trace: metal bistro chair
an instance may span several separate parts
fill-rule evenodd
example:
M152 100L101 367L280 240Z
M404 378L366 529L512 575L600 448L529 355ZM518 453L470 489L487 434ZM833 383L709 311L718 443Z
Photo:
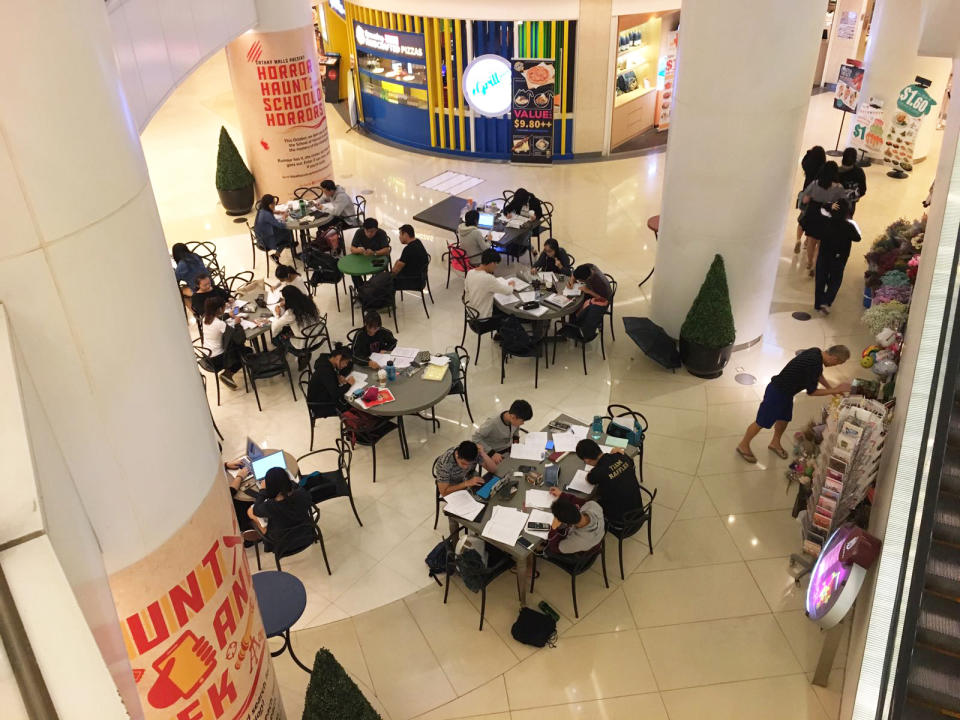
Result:
M310 428L310 449L312 452L314 446L315 426L316 420L331 417L338 417L338 412L336 406L332 403L318 403L307 400L306 405L307 405ZM310 380L312 376L312 370L308 369L300 373L298 381L301 391L305 399L308 398L308 392Z
M337 498L347 498L359 525L363 526L358 513L352 493L350 470L352 459L352 450L344 440L337 438L334 447L312 451L305 454L297 459L302 478L312 474L304 471L304 460L313 456L314 461L327 458L322 456L327 453L334 453L336 457L336 469L319 472L318 482L308 483L305 487L310 493L315 505Z
M474 423L469 403L467 378L468 376L469 352L461 345L457 345L451 353L447 354L451 356L450 370L451 374L451 388L448 395L458 395L464 403L471 423ZM456 367L454 363L454 356L456 359Z
M356 228L360 227L366 218L366 198L361 195L355 195L354 202L355 213L341 218L343 224L349 227Z
M648 546L650 554L653 554L652 539L652 509L657 490L651 492L640 484L641 498L645 493L646 497L642 506L628 512L619 520L605 519L605 525L606 531L618 539L618 555L621 581L624 579L623 552L623 541L640 531L645 524L647 528Z
M546 232L548 238L553 236L553 225L552 223L554 211L554 206L551 202L544 200L540 200L543 213L540 224L535 229L531 231L532 236L536 237L537 241L537 246L538 254L541 250L541 237L542 233Z
M282 571L280 562L282 558L293 556L306 550L315 543L319 543L328 575L332 575L326 552L322 534L319 525L319 512L315 506L310 507L310 521L295 525L281 532L273 533L267 527L267 535L253 539L253 533L260 534L255 530L251 533L247 533L243 536L253 542L257 563L258 570L262 570L259 548L260 542L269 542L272 546L270 552L273 553L277 570Z
M294 190L293 194L294 198L298 200L302 199L306 201L314 201L312 202L322 201L323 197L321 188L316 187L301 187Z
M603 273L611 287L611 295L609 299L609 302L605 309L605 314L609 319L611 338L615 342L614 321L614 303L618 287L618 283L610 274ZM601 322L601 344L603 344L603 326Z
M282 346L271 350L244 354L242 359L245 381L249 378L254 390L258 406L258 410L263 411L259 397L256 380L274 377L281 375L286 375L295 402L297 398L292 378L292 374L286 359L286 351Z
M204 394L204 397L207 401L208 405L208 409L213 427L220 441L224 441L224 437L218 427L212 413L212 409L210 408L206 392L207 386L207 380L205 375L201 371L200 376ZM220 448L222 452L222 442L217 444L221 446Z
M250 223L248 218L244 218L244 222L247 227L251 240L252 262L252 267L256 268L256 252L259 250L264 252L266 265L265 277L270 277L270 261L271 253L275 253L279 256L284 248L289 248L293 265L296 269L297 262L296 257L296 245L294 240L292 244L282 243L273 251L269 250L254 228Z
M465 278L467 273L474 268L473 261L479 259L481 254L470 256L467 255L465 250L460 245L459 238L456 238L454 243L447 243L447 251L441 257L447 266L447 278L446 287L448 290L452 268L463 273Z
M523 358L531 358L535 359L535 389L538 389L539 373L539 365L541 356L543 356L545 363L549 366L549 359L545 347L545 334L542 335L538 334L531 338L532 343L529 349L523 352L517 351L508 351L504 346L502 340L500 344L501 354L501 363L500 384L503 384L505 377L505 370L507 362L510 357Z
M540 559L551 563L570 575L572 598L575 618L579 618L576 591L576 577L584 573L591 568L598 556L601 558L604 587L609 588L605 559L605 545L602 539L597 547L591 550L569 555L570 561L566 562L559 558L544 554ZM533 564L531 579L530 592L533 593L535 580L537 576L536 566L537 562L537 555L531 556Z
M225 271L219 262L217 254L217 248L213 243L206 241L193 241L193 242L184 243L189 251L196 254L202 261L214 285L225 286Z
M478 365L480 347L482 336L491 332L495 332L496 328L489 326L484 326L477 310L468 304L464 293L461 298L464 309L464 314L463 331L461 341L458 347L463 347L466 340L466 335L468 327L477 334L477 349L474 364Z
M286 348L289 354L296 358L298 362L298 370L309 369L313 353L325 343L331 352L333 348L329 335L327 324L327 314L320 315L317 321L301 328L302 335L294 334L290 336L290 342L286 343Z
M376 446L378 442L391 432L398 429L398 423L383 419L375 426L367 429L359 430L349 428L344 421L343 414L340 412L340 437L351 446L358 445L370 447L372 452L372 482L376 483ZM400 446L403 447L402 437Z
M642 437L647 433L649 424L644 415L638 411L633 410L627 406L620 404L611 404L606 409L606 414L600 419L606 422L608 430L611 422L615 422L626 418L630 419L629 425L632 426L635 421L640 428ZM644 442L642 438L637 449L636 462L638 469L638 475L641 485L643 484L643 468Z
M397 304L396 299L396 289L394 289L390 304L378 307L363 304L356 287L350 285L349 289L349 298L351 309L351 323L355 323L355 309L359 306L361 313L361 318L367 312L374 309L382 314L385 310L391 316L394 321L396 333L399 333Z
M572 340L581 347L584 375L588 374L587 370L586 345L599 337L605 312L597 306L590 306L585 312L596 310L594 322L588 325L580 325L573 323L568 323L561 319L555 320L554 333L555 340L562 336ZM552 363L556 364L556 353L558 342L554 342ZM602 357L605 361L605 353L601 344Z
M436 530L438 524L440 505L443 500L443 498L439 492L437 484L437 469L440 458L439 455L434 461L432 466L431 473L434 481L435 495L435 516L434 529Z
M303 258L304 268L306 277L305 282L311 295L316 295L316 288L322 284L330 284L334 286L337 309L341 311L338 285L342 283L346 293L347 289L344 275L337 267L335 257L332 253L323 252L319 251L306 251ZM327 261L327 265L321 265L320 256L333 259ZM338 242L342 242L342 235L338 229Z
M254 277L253 271L242 271L225 279L224 286L231 297L235 296L238 290L253 281Z
M486 601L486 590L488 585L515 565L513 558L508 554L490 545L487 552L499 556L495 558L490 558L489 565L482 569L470 566L470 575L479 585L479 591L481 595L481 602L479 631L483 631ZM448 543L447 562L447 571L445 575L444 604L447 604L451 574L454 567L461 575L462 561L450 548Z
M427 253L427 263L420 277L408 278L398 275L395 279L395 288L399 293L401 302L403 302L403 295L405 291L419 292L426 316L429 318L429 312L425 300L424 288L430 296L432 304L435 304L429 284L429 267L432 257Z

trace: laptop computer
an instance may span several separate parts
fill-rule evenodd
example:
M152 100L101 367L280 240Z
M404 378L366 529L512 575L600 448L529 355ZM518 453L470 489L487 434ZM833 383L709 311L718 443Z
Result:
M246 456L251 462L264 457L264 453L261 447L248 436L246 440Z
M265 478L267 472L274 467L279 467L287 470L282 450L278 451L252 461L252 467L254 476L258 482L262 482Z
M477 225L480 228L489 230L493 228L495 220L495 215L491 213L479 213L479 217Z

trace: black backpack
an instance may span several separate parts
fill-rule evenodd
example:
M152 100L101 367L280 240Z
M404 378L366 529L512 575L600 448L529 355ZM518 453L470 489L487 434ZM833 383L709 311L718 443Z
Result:
M556 627L556 622L553 618L523 606L520 611L518 618L511 628L511 633L514 639L522 643L537 647L543 647L548 644L555 648L557 638Z
M470 549L466 549L457 559L457 568L465 586L473 592L479 592L483 586L483 579L487 568L481 556L476 550Z
M535 344L533 339L524 329L520 321L516 317L510 316L505 318L499 329L500 341L502 348L509 354L523 355L532 352Z
M343 274L338 268L337 263L337 259L329 253L318 250L314 248L309 248L304 251L303 260L305 265L313 271L310 277L310 283L314 285L339 282L343 278Z
M240 364L240 359L242 355L247 353L251 350L246 347L246 333L239 322L232 326L228 325L223 334L222 343L224 358L224 363L226 367L234 367Z
M365 282L357 291L361 304L363 308L381 308L393 305L395 292L393 276L391 272L384 270Z
M447 573L447 564L448 546L446 541L440 541L428 554L424 560L428 568L428 576L434 579L440 584L436 576Z

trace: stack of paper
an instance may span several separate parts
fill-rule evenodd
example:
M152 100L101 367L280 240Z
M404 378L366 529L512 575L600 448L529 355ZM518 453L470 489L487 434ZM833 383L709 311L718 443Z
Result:
M523 444L539 448L541 451L545 448L548 441L548 433L543 431L535 431L523 435Z
M553 435L554 448L556 452L575 452L579 438L571 433L562 433Z
M529 283L522 279L517 277L507 277L506 280L513 286L515 290L520 291L526 290L531 287L530 283Z
M388 361L392 360L392 356L388 353L381 353L375 352L370 354L370 359L375 362L381 367L386 367Z
M488 234L490 234L492 243L497 245L501 244L502 239L505 233L505 232L492 231Z
M513 304L519 302L519 298L512 294L507 294L495 293L494 296L495 301L501 305L505 306Z
M544 298L544 301L559 307L564 307L572 302L569 298L553 293Z
M531 489L527 489L525 495L524 506L528 508L550 508L555 498L547 490Z
M432 355L429 361L430 365L442 366L444 367L449 365L450 361L450 357L447 355Z
M588 426L576 424L571 424L568 432L569 432L580 439L585 439L589 430Z
M569 297L578 297L581 293L580 287L583 287L579 284L575 284L573 288L564 288L563 295Z
M520 301L525 302L531 302L537 300L537 293L531 290L518 293Z
M472 521L478 516L485 506L481 503L474 499L468 490L461 490L448 494L443 498L446 502L445 512L455 515L464 519Z
M495 506L490 519L488 520L481 533L482 537L510 546L515 545L520 534L525 529L528 518L528 514L513 508L501 506Z
M542 305L541 305L533 309L526 310L522 311L535 317L538 317L544 314L548 311L548 308Z
M391 353L395 359L402 357L414 359L419 352L419 349L410 347L406 347L396 346Z
M350 373L349 377L354 377L354 383L348 386L343 395L349 395L355 390L363 388L368 384L368 380L366 374L355 370Z
M518 443L512 445L510 449L510 457L517 460L530 460L538 462L543 460L544 446L529 445L525 443Z
M528 522L537 522L552 525L553 519L552 513L537 509L533 509L530 513ZM524 529L527 534L541 538L546 540L548 537L549 530L536 530Z
M573 478L566 489L587 494L591 494L595 487L587 481L587 469L581 469L576 471Z

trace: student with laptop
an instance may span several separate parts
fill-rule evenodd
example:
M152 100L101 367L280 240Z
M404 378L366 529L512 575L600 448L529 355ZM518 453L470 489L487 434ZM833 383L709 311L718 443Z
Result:
M477 311L482 326L497 329L505 316L494 308L494 294L512 294L514 290L513 281L495 277L493 273L496 267L500 262L500 255L496 250L488 249L483 251L480 260L480 265L467 273L464 285L464 298L466 303Z
M622 520L625 514L642 506L643 500L633 459L626 455L622 448L613 448L610 453L603 453L599 445L592 439L583 439L577 443L576 454L589 469L586 480L596 487L595 495L607 519L618 522Z
M503 460L503 454L508 453L511 446L518 434L521 426L532 418L533 413L531 405L526 400L518 399L513 402L507 410L485 420L473 434L472 439L475 443L490 450L490 458L497 466Z
M497 464L483 451L482 447L472 441L463 441L457 446L449 448L438 459L436 466L436 482L438 490L442 497L459 490L480 486L485 482L478 472L478 465L491 472L496 470Z
M281 544L285 553L289 554L304 549L314 542L316 538L314 525L310 515L312 500L307 490L300 488L291 481L287 471L284 467L272 467L266 473L264 479L264 487L258 499L248 510L248 516L256 528L265 537L265 548L271 552L277 544Z
M466 254L471 263L475 265L483 252L491 247L491 236L489 232L485 233L479 229L478 225L480 214L477 210L470 210L465 214L463 222L457 228L457 235L461 248Z
M548 491L555 499L550 509L554 517L548 537L544 555L560 564L571 567L575 566L581 559L580 554L594 549L602 542L605 532L603 510L599 504L593 500L578 498L555 487Z

